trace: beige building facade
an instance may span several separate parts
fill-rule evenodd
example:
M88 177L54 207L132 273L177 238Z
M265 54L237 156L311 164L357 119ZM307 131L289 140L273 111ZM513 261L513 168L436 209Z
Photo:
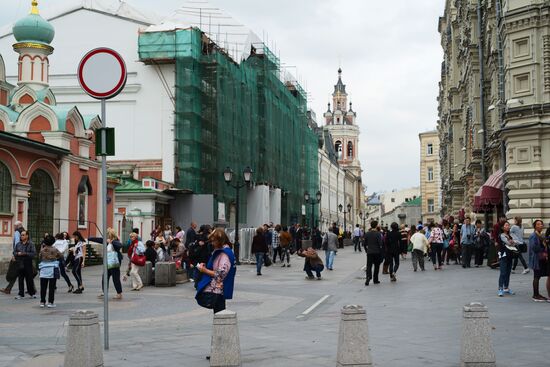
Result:
M509 218L519 215L523 217L526 226L530 226L533 219L550 220L550 0L517 0L455 1L447 0L444 15L438 21L444 55L441 71L438 130L440 139L441 156L442 212L447 215L462 216L474 212L488 212L490 222L503 214ZM483 190L487 182L501 182L502 197L483 198ZM490 180L495 176L502 176L501 180Z
M438 132L434 130L419 134L420 146L420 181L421 203L421 219L423 223L438 222L441 217L441 183L440 174L439 151L440 144Z

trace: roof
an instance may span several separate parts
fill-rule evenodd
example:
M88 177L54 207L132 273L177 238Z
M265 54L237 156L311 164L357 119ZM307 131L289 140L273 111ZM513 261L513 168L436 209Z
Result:
M14 111L10 108L3 105L0 105L0 111L2 111L6 112L9 118L12 122L16 121L19 115L18 113Z
M421 196L420 196L416 198L403 203L402 206L420 206L422 205L422 201Z
M118 17L134 21L148 25L161 22L162 17L150 11L142 11L130 5L125 0L64 0L62 1L53 1L48 3L48 5L41 8L41 13L46 20L50 21L81 9L85 9ZM12 34L12 30L13 24L10 24L0 29L0 38L7 36Z
M18 135L6 132L0 130L0 141L4 141L17 144L21 150L27 147L31 147L39 150L44 151L58 155L66 155L70 154L70 151L56 146L40 142Z
M128 193L155 193L156 191L152 189L147 188L143 188L142 181L139 181L132 178L124 177L119 177L120 183L115 189L118 194L123 192Z
M334 92L335 94L338 93L346 94L345 85L343 83L341 78L342 70L340 67L338 70L338 79L337 83L334 87Z
M192 27L197 27L219 46L225 50L235 61L239 62L249 56L252 45L257 45L257 53L261 53L264 47L258 47L263 43L257 35L223 10L211 4L206 0L184 0L182 6L167 17L163 19L161 23L153 25L147 28L144 32L154 32L173 31L179 29L186 29Z

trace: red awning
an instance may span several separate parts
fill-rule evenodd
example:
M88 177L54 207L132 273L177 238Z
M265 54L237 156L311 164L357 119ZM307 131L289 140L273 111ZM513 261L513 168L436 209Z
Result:
M491 175L485 183L481 186L477 192L474 197L474 211L478 212L482 212L487 210L502 203L503 191L504 187L503 174L502 168Z

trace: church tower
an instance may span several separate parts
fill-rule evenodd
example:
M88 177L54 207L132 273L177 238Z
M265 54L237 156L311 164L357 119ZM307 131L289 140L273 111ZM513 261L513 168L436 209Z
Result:
M352 108L352 102L348 102L348 95L346 91L346 86L342 80L342 68L338 69L338 78L337 82L334 86L332 105L328 102L328 110L324 113L325 123L325 129L329 131L332 137L339 164L357 177L361 177L361 166L358 158L359 128L356 124L356 113Z

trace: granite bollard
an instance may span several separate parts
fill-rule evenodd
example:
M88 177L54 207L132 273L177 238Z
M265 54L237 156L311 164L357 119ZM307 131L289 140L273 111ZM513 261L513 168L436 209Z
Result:
M146 261L145 266L139 267L138 268L138 273L140 276L142 280L143 286L147 286L151 285L152 281L152 264L150 261Z
M176 285L176 266L175 262L157 262L155 265L155 287L168 287Z
M373 366L369 350L368 339L368 330L366 312L362 306L358 305L345 305L341 311L341 319L340 323L336 367L343 367L347 366L360 367Z
M463 325L461 345L461 350L460 363L461 367L492 367L496 366L496 359L491 339L491 327L489 321L488 308L482 303L474 302L463 306Z
M91 311L78 311L70 316L66 344L66 351L64 359L64 367L99 367L103 366L103 351L100 336L100 328L97 314Z
M210 367L234 367L241 366L241 362L240 345L237 320L237 315L234 311L224 310L214 314L212 335L211 344L211 348Z

